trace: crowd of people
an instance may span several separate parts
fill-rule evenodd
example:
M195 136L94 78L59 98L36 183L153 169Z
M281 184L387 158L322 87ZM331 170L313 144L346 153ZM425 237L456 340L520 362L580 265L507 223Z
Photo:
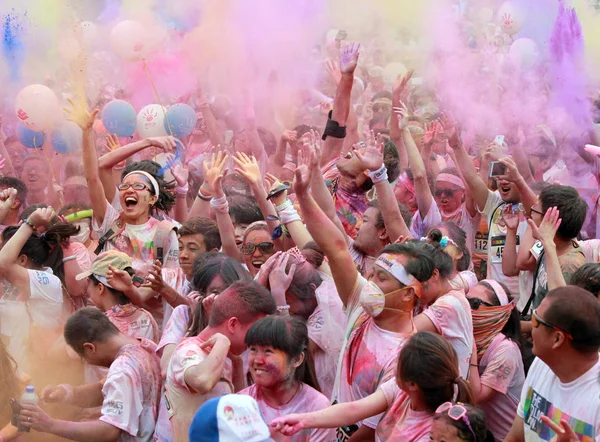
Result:
M139 139L121 139L102 126L94 103L81 94L70 100L65 113L82 130L82 149L52 163L45 148L28 150L7 127L0 135L0 217L2 244L0 251L0 441L288 441L292 442L427 441L600 441L600 223L597 191L600 158L583 150L585 144L600 145L600 132L592 123L575 147L568 133L553 133L547 126L507 123L505 135L469 137L430 87L409 71L389 86L371 55L339 33L334 43L340 54L328 49L321 96L334 96L298 117L297 126L268 130L248 106L241 113L230 100L210 100L199 91L192 101L199 120L192 134L180 140L171 136ZM27 386L34 386L41 403L18 403ZM580 186L587 176L595 183L595 196L590 200ZM588 102L600 113L600 100Z

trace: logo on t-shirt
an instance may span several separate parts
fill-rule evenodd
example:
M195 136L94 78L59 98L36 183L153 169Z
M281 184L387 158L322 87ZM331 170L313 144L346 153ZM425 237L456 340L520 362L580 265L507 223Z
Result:
M558 424L562 420L567 421L570 426L577 435L579 440L583 442L595 442L594 426L572 417L554 406L553 404L530 387L527 396L524 406L524 422L525 426L538 435L540 440L545 441L550 441L556 434L542 422L541 417L545 415L549 417L552 421Z

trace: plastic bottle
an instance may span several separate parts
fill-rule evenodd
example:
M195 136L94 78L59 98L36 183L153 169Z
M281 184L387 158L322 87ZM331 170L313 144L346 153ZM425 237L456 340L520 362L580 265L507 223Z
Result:
M34 386L27 386L25 393L21 397L20 402L21 407L26 404L38 405L39 399L35 392ZM20 431L29 432L30 428L29 427L21 426Z

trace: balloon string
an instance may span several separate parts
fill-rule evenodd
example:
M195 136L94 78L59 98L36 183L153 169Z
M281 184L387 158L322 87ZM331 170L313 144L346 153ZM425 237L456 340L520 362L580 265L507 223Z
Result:
M53 186L56 181L56 179L52 164L46 153L46 150L41 145L40 150L42 151L42 155L45 159L47 163L51 173L52 183L51 181L51 186ZM60 192L55 192L54 188L52 188L52 192L57 194L59 198L61 208L64 202ZM37 146L36 139L34 134L34 146Z
M154 82L151 74L148 68L146 59L143 59L143 67L149 79L151 85L155 94L157 101L161 108L164 114L164 118L166 119L166 111L162 103L156 86ZM167 126L169 133L169 135L173 136L170 125L167 120ZM153 147L153 156L156 157L156 147Z

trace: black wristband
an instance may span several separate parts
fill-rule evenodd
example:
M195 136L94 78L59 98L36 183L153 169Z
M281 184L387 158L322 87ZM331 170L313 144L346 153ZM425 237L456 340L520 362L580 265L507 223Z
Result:
M329 111L327 123L323 133L322 140L326 140L327 137L330 136L334 138L342 139L346 137L346 126L340 126L338 122L331 119L332 117L332 111Z

